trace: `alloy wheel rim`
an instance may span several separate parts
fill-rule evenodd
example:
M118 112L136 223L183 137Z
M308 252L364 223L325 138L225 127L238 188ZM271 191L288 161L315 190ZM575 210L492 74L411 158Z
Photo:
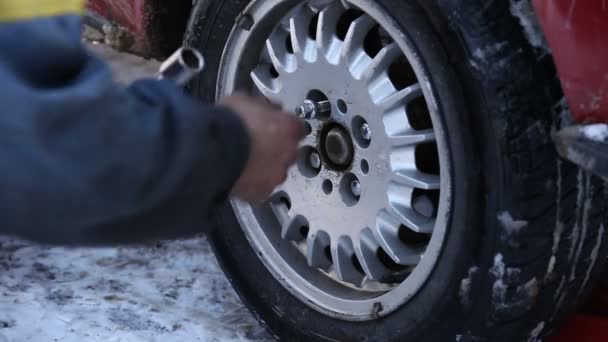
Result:
M297 165L290 170L288 179L261 209L235 200L233 206L244 231L268 268L291 292L319 311L349 320L364 320L387 314L407 301L426 281L438 257L445 237L449 207L449 157L444 146L443 130L428 77L412 45L381 8L370 1L258 1L252 2L247 11L257 24L247 31L236 26L229 40L218 84L218 95L248 87L290 110L295 110L306 122L308 134L302 143ZM258 61L244 63L241 50L250 48L259 55ZM255 30L274 20L272 31ZM259 41L256 47L247 46L250 41Z

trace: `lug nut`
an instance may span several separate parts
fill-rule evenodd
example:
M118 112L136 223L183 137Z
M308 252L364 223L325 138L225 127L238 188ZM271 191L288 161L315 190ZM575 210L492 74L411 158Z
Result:
M371 140L371 130L368 123L363 123L360 129L360 132L363 139L367 140Z
M321 166L321 160L319 154L315 152L312 152L309 156L309 161L311 166L315 169L319 169Z
M351 182L351 192L357 197L359 197L361 194L361 186L359 180L356 180L356 179Z
M331 104L327 101L321 101L317 102L310 100L306 100L300 105L296 106L295 112L298 117L302 119L314 119L320 117L327 116L331 109Z
M309 100L305 100L302 104L297 106L295 110L295 112L299 118L304 119L312 119L316 117L316 106L314 102Z

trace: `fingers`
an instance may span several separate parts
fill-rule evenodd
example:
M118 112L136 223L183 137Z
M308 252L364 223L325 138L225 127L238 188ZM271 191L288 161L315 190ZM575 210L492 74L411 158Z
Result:
M280 103L273 102L269 100L264 97L257 97L251 96L241 92L235 92L234 94L225 97L220 100L218 104L223 104L231 106L249 106L247 107L256 106L265 109L275 111L281 111L282 107Z
M288 168L295 164L297 160L298 156L298 152L297 148L294 148L287 156L285 166L286 164L286 168Z
M303 121L299 119L293 113L289 113L283 112L288 115L289 115L288 130L289 128L290 135L294 137L298 142L304 138L305 134L305 127Z
M224 98L220 103L233 110L242 119L250 134L251 144L251 157L233 191L233 195L252 203L259 203L265 200L277 186L281 184L287 179L289 168L298 160L299 142L305 137L305 127L303 123L295 114L282 110L278 104L272 103L263 98L255 98L240 93Z

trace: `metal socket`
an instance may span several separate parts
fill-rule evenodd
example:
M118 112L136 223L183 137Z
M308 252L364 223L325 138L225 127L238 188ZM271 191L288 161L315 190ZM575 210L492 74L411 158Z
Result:
M161 65L158 78L172 81L180 86L184 86L202 71L205 65L203 56L195 49L187 47L181 47L163 63Z

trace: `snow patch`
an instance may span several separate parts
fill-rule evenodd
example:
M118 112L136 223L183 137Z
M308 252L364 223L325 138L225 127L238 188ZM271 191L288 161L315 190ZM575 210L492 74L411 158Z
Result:
M490 273L497 279L501 279L504 277L505 271L505 265L503 259L504 259L503 254L499 253L495 255L494 260L494 264L492 268L490 269Z
M598 256L600 247L602 243L603 236L605 231L604 225L602 224L601 223L598 233L598 237L595 245L590 255L590 264L587 270L584 281L583 282L579 291L580 292L582 292L586 286L586 285L589 280L592 271L597 261Z
M583 170L579 168L577 175L577 197L576 206L575 210L578 212L584 205L584 193L585 195L584 186L584 177ZM572 263L577 249L576 247L580 233L580 220L577 218L570 236L571 246L568 255L568 262Z
M459 297L462 305L468 308L471 304L470 291L472 280L474 276L479 270L477 266L474 266L469 269L467 277L462 279L461 284L459 291Z
M0 340L15 341L64 341L68 342L97 341L163 342L168 341L271 341L270 337L241 303L223 274L204 238L160 243L139 248L50 248L0 236Z
M545 277L545 281L546 279L547 281L552 274L553 273L556 261L556 259L555 255L552 255L550 258Z
M592 201L591 184L590 175L586 173L585 178L585 191L586 197L584 200L583 211L581 220L578 224L581 228L581 234L579 238L579 245L578 245L571 272L570 281L574 281L576 274L576 267L578 263L587 234L589 217L591 209Z
M536 277L532 278L532 279L522 286L518 286L518 291L523 291L521 292L527 294L530 299L532 299L536 298L539 292L539 285L537 280Z
M532 46L541 50L546 54L551 53L535 13L531 1L527 0L512 0L511 2L510 11L513 16L519 19L520 24L524 30L527 39Z
M515 220L509 212L501 212L497 217L499 221L505 229L506 233L510 235L514 235L518 234L521 230L528 225L528 222L523 220Z
M490 273L495 277L495 281L492 288L492 296L494 301L500 303L504 303L507 287L504 282L505 270L505 266L502 253L497 253L494 258L494 266L490 269Z
M561 241L561 236L563 233L565 226L564 228L564 224L558 217L556 224L556 228L554 231L554 235L553 233L554 239L552 249L553 257L556 253L558 249L560 241ZM559 192L558 195L560 195Z
M507 283L513 281L517 281L517 279L505 279L505 277L512 277L519 276L520 270L516 268L510 269L505 266L503 254L498 253L494 258L494 264L489 273L494 276L495 280L492 289L492 297L493 303L497 309L501 310L511 307L522 307L529 308L534 304L539 292L539 284L536 277L533 278L524 284L516 287L514 295L510 296L508 303L506 298L508 287Z
M506 42L499 42L501 43L490 44L492 45L487 45L482 48L478 48L473 52L473 56L479 60L481 61L485 61L488 56L490 56L494 55L504 48L507 44Z
M539 341L539 337L543 330L545 326L545 322L543 321L544 322L540 322L530 333L529 337L528 342L535 342Z
M564 287L566 279L564 275L562 275L560 279L560 282L554 296L554 298L556 301L559 296Z
M565 291L561 293L561 294L557 300L557 301L552 319L553 320L561 308L563 304L567 294Z
M564 96L554 105L554 112L556 113L558 121L558 129L573 125L574 123L574 119L567 100Z
M604 142L608 140L608 124L592 124L590 125L586 125L580 128L585 137L591 140L598 142Z
M546 274L544 278L545 281L549 280L553 273L556 261L556 256L564 229L564 224L561 220L561 207L562 185L561 186L562 178L562 161L558 159L557 163L556 196L556 209L555 228L553 233L553 237L552 254L549 261Z

